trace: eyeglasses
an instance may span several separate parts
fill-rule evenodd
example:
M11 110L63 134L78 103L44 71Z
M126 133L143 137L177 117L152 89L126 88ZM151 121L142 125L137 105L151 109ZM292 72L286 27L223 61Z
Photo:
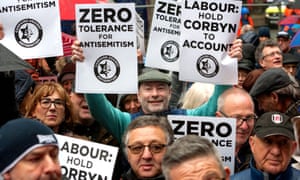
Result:
M59 99L52 100L48 98L45 98L40 100L40 104L42 108L48 108L52 105L50 104L55 104L53 105L57 108L61 108L65 106L65 102L63 100Z
M146 146L147 147L148 147L151 153L156 154L162 152L167 145L166 144L162 144L152 143L153 144L145 145L141 144L129 145L127 146L129 149L131 153L135 154L139 154L143 152Z
M275 57L275 55L282 56L282 52L280 51L275 51L273 52L272 52L263 56L262 59L264 59L266 57L270 56L271 57Z
M218 111L225 117L230 118L235 118L237 121L237 125L238 127L242 125L244 121L245 122L246 122L248 126L251 122L252 124L254 120L255 122L258 117L254 114L249 115L245 117L243 117L240 115L229 116L223 112L222 111Z

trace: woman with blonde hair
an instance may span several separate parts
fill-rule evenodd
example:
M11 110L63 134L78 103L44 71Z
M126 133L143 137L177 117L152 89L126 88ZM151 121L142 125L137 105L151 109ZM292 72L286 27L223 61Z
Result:
M206 103L211 96L214 90L214 84L196 82L192 84L192 85L187 91L184 95L181 101L182 106L181 107L185 109L192 109L198 107L203 104Z
M46 83L38 85L35 89L33 93L31 98L26 105L26 110L25 117L31 118L35 118L51 128L52 128L55 133L62 134L66 134L72 131L72 123L74 115L73 110L72 104L70 100L69 96L63 87L59 83L53 82L46 82Z

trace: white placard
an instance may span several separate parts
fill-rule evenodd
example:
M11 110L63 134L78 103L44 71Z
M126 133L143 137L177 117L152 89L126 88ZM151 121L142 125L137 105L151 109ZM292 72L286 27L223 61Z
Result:
M0 15L1 23L3 24L5 36L1 43L13 52L23 59L28 59L35 58L59 56L63 55L63 49L62 44L60 19L59 10L59 4L58 0L37 0L33 1L15 0L2 0L0 3Z
M174 71L179 71L179 66L180 46L179 42L180 38L180 23L181 5L179 1L169 0L157 0L155 3L154 11L152 19L152 23L150 32L150 36L147 49L145 66L169 70Z
M140 49L143 56L145 55L145 45L144 30L144 21L137 12L136 14L136 18L137 34L137 49Z
M180 41L182 46L180 59L179 74L179 79L185 81L199 82L219 84L237 84L238 78L237 69L237 59L229 57L227 52L229 51L231 44L235 39L239 24L242 1L236 1L230 0L226 1L220 0L209 1L205 0L182 0L181 29Z
M114 3L110 4L76 4L76 25L77 37L80 41L83 49L83 53L85 57L85 61L81 63L76 63L76 76L75 91L83 93L137 93L137 59L136 36L136 22L135 7L133 3Z
M195 116L172 115L168 115L168 119L173 129L175 138L179 138L189 134L195 135L202 136L212 141L215 145L217 149L220 154L222 161L224 165L230 168L232 175L234 172L235 155L236 133L236 119L232 118L211 117Z
M60 152L59 153L59 159L61 167L62 173L64 176L71 180L90 179L104 179L108 180L112 179L114 167L118 153L118 148L111 146L74 138L69 137L56 134L58 140Z

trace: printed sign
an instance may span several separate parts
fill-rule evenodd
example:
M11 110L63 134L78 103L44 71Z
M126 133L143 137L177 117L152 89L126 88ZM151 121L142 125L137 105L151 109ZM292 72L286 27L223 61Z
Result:
M221 156L221 159L225 166L229 167L232 173L234 173L235 154L236 120L232 118L206 117L198 116L168 115L168 119L173 129L175 138L179 138L190 134L202 136L210 140L216 147Z
M229 57L227 52L228 52L236 36L239 24L240 16L240 12L242 1L236 1L228 0L230 1L216 0L212 1L196 0L182 0L181 31L180 41L182 45L179 70L179 79L184 81L201 82L219 84L237 84L237 60Z
M80 41L83 52L85 57L85 61L81 63L76 63L76 78L75 91L83 93L137 93L137 59L136 36L136 21L135 8L133 3L121 3L119 4L76 4L76 25L77 37Z
M17 0L11 0L7 1L0 1L0 18L4 28L5 38L0 42L5 46L16 54L23 59L47 57L59 56L63 55L59 10L59 4L58 0L37 0L33 1Z
M144 56L145 54L145 44L144 40L145 42L144 33L144 21L137 12L136 14L136 18L137 34L137 49L141 50L142 55Z
M111 146L106 145L69 137L56 134L58 140L60 152L59 153L59 159L61 167L62 173L64 176L71 180L90 179L102 179L108 180L112 179L114 167L118 152L118 148Z
M174 71L179 71L179 64L180 46L179 42L180 36L180 27L181 19L180 21L181 7L179 1L169 0L157 0L156 2L152 19L152 23L149 42L148 43L148 48L146 58L145 66L163 69Z

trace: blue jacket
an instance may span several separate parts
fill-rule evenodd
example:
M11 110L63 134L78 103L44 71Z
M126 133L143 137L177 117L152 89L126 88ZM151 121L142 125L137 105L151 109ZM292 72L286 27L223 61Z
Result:
M250 164L250 168L242 171L233 175L230 179L233 180L300 180L300 171L294 168L289 165L285 171L275 176L273 176L267 173L263 172L259 170L254 167L254 160L252 159Z
M125 112L123 112L116 108L106 99L105 95L101 94L85 94L91 112L93 116L96 120L99 123L107 130L121 143L122 136L125 131L127 127L134 118L143 114L142 111L136 114L132 114ZM214 92L210 99L204 104L194 109L174 109L168 110L162 114L166 115L169 114L199 116L214 116L217 109L217 100L220 94L221 94L226 90L232 86L220 85L216 85Z

